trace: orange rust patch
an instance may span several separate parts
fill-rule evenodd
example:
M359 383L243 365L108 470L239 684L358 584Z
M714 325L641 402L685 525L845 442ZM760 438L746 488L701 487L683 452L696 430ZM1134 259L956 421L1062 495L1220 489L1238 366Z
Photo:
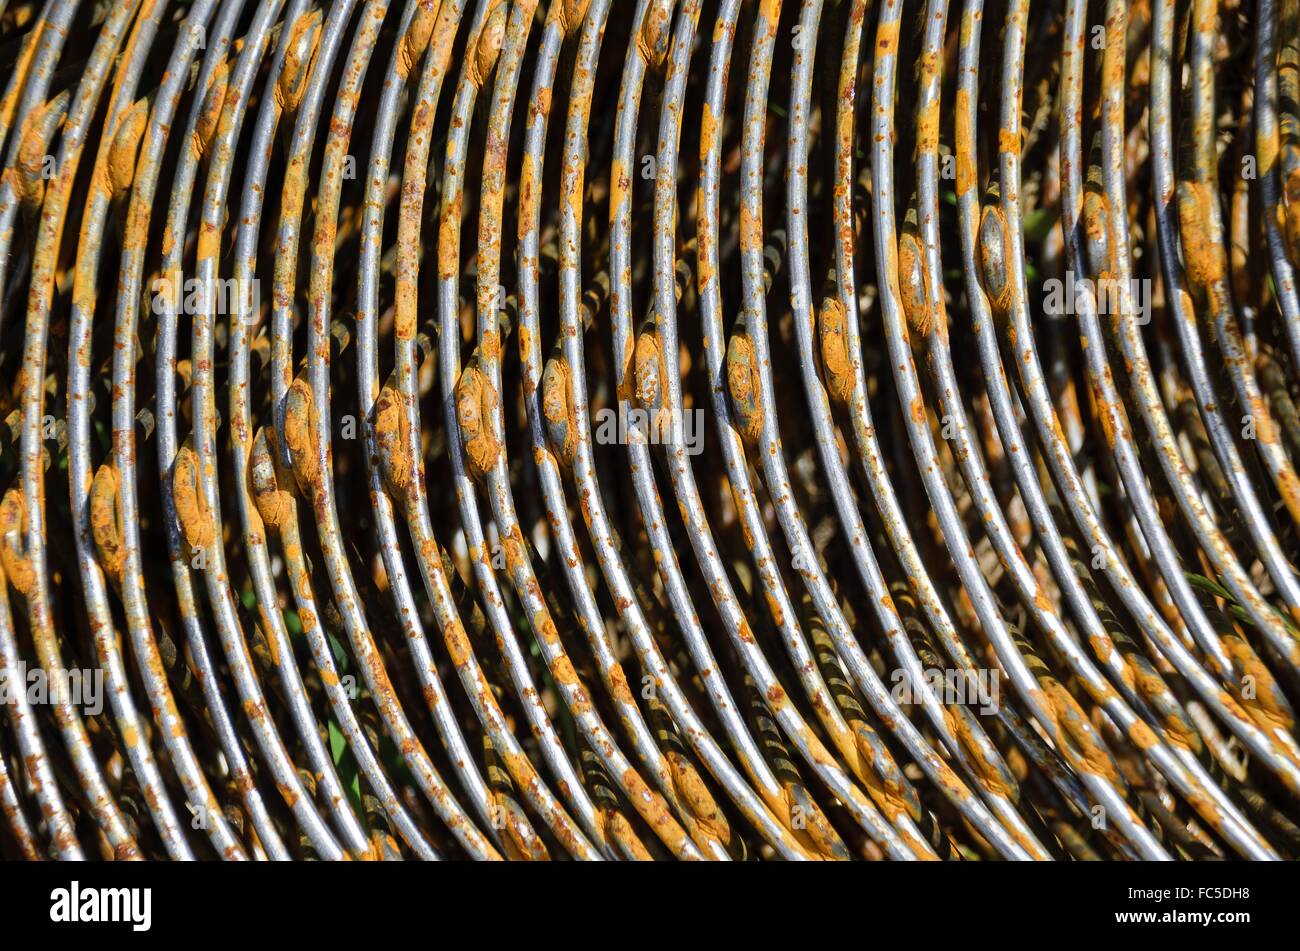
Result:
M470 643L460 622L455 621L444 631L444 639L447 646L450 659L455 667L461 668L468 662L472 654Z
M1292 200L1287 204L1285 212L1286 217L1284 233L1286 237L1292 260L1300 256L1300 200ZM1292 173L1288 178L1296 182L1295 190L1300 191L1300 170Z
M693 765L679 754L670 751L666 756L673 785L680 798L706 834L725 844L730 841L731 831L726 818Z
M977 185L974 150L965 121L962 117L967 115L969 108L969 94L967 90L959 88L956 93L955 109L958 120L956 126L957 134L954 152L956 161L956 188L958 195L964 195Z
M1242 675L1238 681L1237 698L1257 724L1268 732L1279 726L1289 732L1294 730L1294 720L1288 708L1279 699L1278 686L1272 674L1246 642L1236 636L1223 638L1223 643L1237 671ZM1249 699L1242 695L1246 676L1252 678L1254 683L1254 697Z
M627 818L617 811L612 810L604 810L606 834L613 840L623 846L634 861L650 861L654 859L633 829Z
M120 119L110 148L106 171L106 191L111 195L120 195L129 189L134 179L135 169L141 139L146 128L149 106L148 99L139 99Z
M1211 240L1208 227L1211 211L1210 202L1218 202L1218 196L1205 183L1186 181L1179 184L1179 213L1182 220L1181 239L1188 277L1197 286L1206 289L1224 277L1224 260L1221 246Z
M1135 721L1128 732L1130 740L1140 749L1144 751L1149 750L1157 745L1158 741L1154 733L1142 721Z
M398 74L404 80L411 74L429 44L439 6L441 0L423 0L418 6L403 38L397 65Z
M740 240L741 248L747 250L762 249L762 228L760 218L753 213L748 203L742 201L740 212Z
M546 424L548 441L552 449L565 466L571 466L576 453L577 437L577 421L571 401L571 373L567 360L561 356L554 356L545 363L542 376L541 410Z
M393 495L399 499L404 498L413 476L414 463L409 450L409 423L405 410L403 398L391 385L385 385L381 390L375 407L375 434L385 481Z
M267 429L261 428L255 437L249 460L248 487L258 513L264 524L273 530L279 531L291 514L292 500L288 493L280 488L275 465L268 443Z
M315 8L301 15L292 25L281 73L274 92L277 103L283 111L291 113L297 110L307 86L307 80L314 62L318 47L323 14L321 8Z
M16 488L10 488L0 502L0 529L3 533L3 540L0 544L0 557L6 574L16 590L25 596L29 595L35 583L35 572L30 560L21 550L21 538L25 534L28 523L25 496Z
M650 6L647 10L637 38L637 47L639 55L649 68L656 69L662 65L668 50L670 34L669 30L673 0L651 0Z
M752 342L746 332L734 333L729 342L726 355L726 371L729 395L732 403L735 427L742 438L751 443L757 441L763 429L764 411L759 399L760 383L759 369Z
M201 157L206 154L220 119L227 89L230 65L229 60L223 60L214 70L191 140L191 146L196 157Z
M455 387L456 410L464 450L471 469L480 477L493 469L501 450L500 442L493 433L491 420L495 419L499 398L495 389L478 366L476 357L470 359Z
M933 325L933 318L926 294L924 260L921 247L915 236L910 233L904 233L899 240L898 259L897 265L901 297L904 313L910 327L921 338L927 337Z
M635 342L634 357L635 393L638 404L645 409L656 409L660 407L666 395L664 388L666 384L666 368L664 364L661 341L654 330L648 329L637 335Z
M507 6L504 0L494 0L494 5L487 17L476 43L467 78L477 89L481 89L495 65L501 50L507 24Z
M856 382L852 364L850 359L845 309L838 297L831 295L824 299L820 314L820 338L822 359L827 378L826 384L832 398L843 405L849 403Z
M700 150L701 156L711 153L716 146L715 140L718 126L717 118L713 114L710 105L707 101L703 106L701 119Z
M185 539L191 550L206 549L216 536L211 512L200 484L199 460L193 448L182 445L174 460L172 486L173 500Z
M456 277L459 267L459 238L462 210L463 196L458 190L454 195L444 199L439 218L438 251L439 278L446 280Z
M69 93L65 91L46 103L29 119L21 139L15 166L15 192L20 202L31 208L39 207L45 192L44 170L52 138L64 121L69 98Z
M1120 781L1113 762L1092 731L1088 729L1086 716L1076 701L1059 682L1053 680L1044 684L1045 699L1052 707L1057 719L1057 726L1074 744L1062 744L1062 751L1077 768L1103 777L1118 785Z
M610 192L610 207L616 209L625 201L631 187L631 180L627 173L626 163L619 158L615 158L611 165Z
M320 475L314 436L315 411L312 393L305 381L298 379L293 382L286 397L286 405L284 421L284 438L291 455L294 474L304 492L313 492L318 482Z
M124 566L125 552L121 544L121 528L119 503L120 475L113 465L106 463L98 468L93 479L90 494L90 521L92 534L103 570L112 579L119 580Z
M552 674L557 683L566 687L579 687L580 683L576 672L567 656L561 654L551 666Z
M938 99L937 98L921 110L917 117L917 150L918 154L934 153L937 149L939 140L939 126L940 116Z
M552 3L548 17L564 35L570 35L580 27L588 9L590 0L558 0Z
M897 52L899 36L899 22L897 20L888 22L881 22L878 27L876 35L876 49L881 53Z

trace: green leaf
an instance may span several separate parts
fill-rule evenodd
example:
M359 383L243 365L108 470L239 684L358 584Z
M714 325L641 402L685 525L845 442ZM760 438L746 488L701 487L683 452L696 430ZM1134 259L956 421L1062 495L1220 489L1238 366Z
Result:
M1205 576L1193 573L1185 573L1189 583L1226 601L1228 611L1240 621L1254 627L1258 627L1251 615L1234 597L1228 590L1219 583ZM1269 602L1268 606L1292 635L1300 639L1300 630L1290 616L1278 607Z
M328 639L335 662L341 672L347 672L349 669L348 656L343 646L334 635L327 633Z
M1235 600L1229 591L1217 582L1205 576L1193 573L1186 573L1187 580L1194 586L1208 592L1229 602L1235 604Z
M334 719L330 719L327 724L330 749L333 761L338 770L340 779L347 790L353 806L358 815L364 815L359 772L355 758L351 752L346 738Z
M347 749L347 741L338 725L332 719L328 721L328 737L333 761L336 766L341 762L343 756Z

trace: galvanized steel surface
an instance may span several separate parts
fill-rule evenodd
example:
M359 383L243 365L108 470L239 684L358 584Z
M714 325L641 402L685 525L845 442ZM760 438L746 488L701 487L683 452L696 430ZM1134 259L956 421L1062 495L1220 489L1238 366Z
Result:
M1300 0L262 0L0 1L0 691L0 856L28 858L423 859L1288 859L1300 857L1300 474L1300 261Z

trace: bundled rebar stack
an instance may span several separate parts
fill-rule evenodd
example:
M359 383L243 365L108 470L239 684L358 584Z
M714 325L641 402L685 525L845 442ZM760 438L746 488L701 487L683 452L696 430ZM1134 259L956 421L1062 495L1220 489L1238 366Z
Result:
M1300 476L1300 0L0 0L0 855L36 858L1106 859L1300 858Z

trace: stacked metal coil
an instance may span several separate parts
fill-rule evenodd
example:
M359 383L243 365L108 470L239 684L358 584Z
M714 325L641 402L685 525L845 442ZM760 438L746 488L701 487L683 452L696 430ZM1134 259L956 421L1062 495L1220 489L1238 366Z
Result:
M0 855L33 859L1290 859L1300 857L1300 476L1300 0L116 0L0 0Z

